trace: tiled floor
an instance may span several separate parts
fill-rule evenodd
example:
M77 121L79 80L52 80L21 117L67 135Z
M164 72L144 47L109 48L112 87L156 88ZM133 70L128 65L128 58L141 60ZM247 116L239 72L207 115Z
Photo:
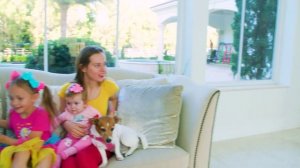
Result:
M213 143L212 148L211 161L210 168L300 168L300 128L296 128L298 129L293 129L279 132L261 135L254 136L232 140L222 141Z

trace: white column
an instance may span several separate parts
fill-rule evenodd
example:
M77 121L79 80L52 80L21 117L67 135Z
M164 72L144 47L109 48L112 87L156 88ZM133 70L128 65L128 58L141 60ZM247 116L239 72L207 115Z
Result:
M159 33L158 37L157 50L158 60L163 60L164 44L164 29L165 27L163 23L159 23L159 30L157 31L159 31L158 35Z
M121 1L117 0L116 9L116 26L115 37L116 35L115 40L115 50L114 50L116 55L116 59L115 64L116 62L116 67L118 67L118 61L120 57L119 46L119 25L120 9L120 2Z
M178 11L178 34L177 41L176 64L176 74L180 74L188 76L197 83L202 84L205 80L206 53L206 40L208 20L208 0L179 0Z
M47 0L44 0L44 71L48 72L48 43L47 32L48 34L47 30L48 32L47 27Z

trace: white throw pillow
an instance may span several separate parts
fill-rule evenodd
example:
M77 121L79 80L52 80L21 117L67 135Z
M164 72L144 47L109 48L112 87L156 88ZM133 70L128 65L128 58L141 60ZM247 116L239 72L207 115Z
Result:
M143 86L129 85L121 88L119 95L119 100L118 115L121 119L121 123L136 129L145 135L150 147L173 147L178 134L179 120L180 113L181 109L182 101L181 92L182 94L183 87L178 85L147 85Z

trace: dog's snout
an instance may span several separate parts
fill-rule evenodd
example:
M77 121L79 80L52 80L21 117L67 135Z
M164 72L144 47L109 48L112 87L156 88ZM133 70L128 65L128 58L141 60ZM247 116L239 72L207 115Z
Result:
M110 137L109 139L108 137L106 140L107 143L110 143L111 141Z

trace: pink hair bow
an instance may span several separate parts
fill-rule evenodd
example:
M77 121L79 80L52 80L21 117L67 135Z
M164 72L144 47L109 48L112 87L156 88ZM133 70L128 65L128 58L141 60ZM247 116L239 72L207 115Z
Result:
M20 73L16 71L12 71L11 76L10 74L10 79L5 85L5 86L7 90L10 86L12 81L17 80L15 79L20 78L26 81L28 81L29 85L34 89L39 92L39 91L44 89L45 88L45 84L42 82L40 82L35 79L34 78L31 72L25 72L21 74Z
M42 82L40 82L38 87L35 89L38 91L43 90L45 88L45 84Z
M7 82L6 82L5 86L7 90L10 86L11 82L19 77L20 77L20 73L16 71L12 71L10 76L10 80Z
M76 83L75 83L71 84L71 86L69 88L69 92L74 93L79 93L83 91L83 90L82 86Z

